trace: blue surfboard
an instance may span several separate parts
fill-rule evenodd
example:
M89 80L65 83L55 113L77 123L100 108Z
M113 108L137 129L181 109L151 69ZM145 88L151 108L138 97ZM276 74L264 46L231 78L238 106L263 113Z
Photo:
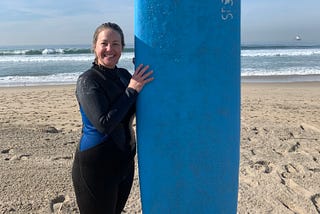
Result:
M149 64L154 71L155 80L144 88L139 96L137 104L137 125L138 159L142 206L143 214L184 213L236 213L237 208L240 132L240 0L203 0L199 1L185 0L181 1L171 0L135 0L135 49L136 65L143 63Z

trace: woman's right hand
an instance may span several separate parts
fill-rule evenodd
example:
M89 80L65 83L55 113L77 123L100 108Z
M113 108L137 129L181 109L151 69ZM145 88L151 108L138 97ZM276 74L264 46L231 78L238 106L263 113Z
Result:
M153 77L149 77L153 74L153 70L149 71L148 72L149 67L148 65L144 66L143 64L140 64L136 69L129 83L128 87L134 89L139 93L143 88L146 84L154 80L154 78Z

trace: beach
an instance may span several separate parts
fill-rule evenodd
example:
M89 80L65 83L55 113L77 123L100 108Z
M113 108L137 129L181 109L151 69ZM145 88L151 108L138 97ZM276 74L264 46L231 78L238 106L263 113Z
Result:
M238 213L289 213L320 213L320 82L297 82L293 83L243 83L241 101L241 132ZM67 85L15 87L0 87L0 95L0 199L0 213L79 213L75 200L71 178L71 169L75 150L81 134L81 120L75 96L75 84ZM125 209L125 213L141 213L141 208L138 175L137 168L133 187Z

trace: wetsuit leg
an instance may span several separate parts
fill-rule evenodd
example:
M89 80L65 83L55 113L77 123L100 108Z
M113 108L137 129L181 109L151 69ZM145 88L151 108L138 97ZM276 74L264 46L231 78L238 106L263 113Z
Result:
M107 143L102 144L82 152L77 151L76 154L73 167L73 182L79 208L81 214L92 213L121 213L130 192L133 180L134 168L134 162L133 160L125 162L119 159L121 156L121 152L112 145Z
M83 214L95 212L97 207L95 203L96 200L93 194L88 188L83 178L82 177L80 168L79 157L78 151L77 150L75 157L72 170L72 177L74 189L76 197L76 200L81 214Z
M119 184L119 188L117 202L116 213L118 213L120 214L124 208L130 193L130 191L132 187L134 176L134 160L132 160L128 168L128 175L124 177L124 180Z

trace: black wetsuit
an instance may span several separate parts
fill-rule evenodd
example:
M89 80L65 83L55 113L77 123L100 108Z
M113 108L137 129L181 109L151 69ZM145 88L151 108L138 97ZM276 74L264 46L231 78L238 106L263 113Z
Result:
M135 144L130 127L130 122L135 112L135 103L138 93L133 89L127 87L131 78L130 73L126 70L121 68L109 69L93 64L92 68L87 71L80 76L77 82L76 94L79 105L83 123L82 136L76 152L72 172L72 177L78 205L81 213L91 213L121 213L127 200L132 185L134 173L134 166Z

